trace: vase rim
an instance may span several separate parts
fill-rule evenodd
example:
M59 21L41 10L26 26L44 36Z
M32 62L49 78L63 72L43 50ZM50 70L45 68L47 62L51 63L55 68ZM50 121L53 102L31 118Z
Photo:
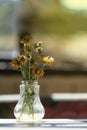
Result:
M30 84L38 83L38 80L32 80L34 81L30 82ZM29 81L27 80L22 80L21 83L27 83Z

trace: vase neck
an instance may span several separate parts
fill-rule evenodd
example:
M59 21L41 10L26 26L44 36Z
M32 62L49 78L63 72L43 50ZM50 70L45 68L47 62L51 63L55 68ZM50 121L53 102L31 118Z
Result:
M25 80L21 81L21 84L28 85L38 85L38 80L33 80L35 81L29 82L28 80Z
M33 81L30 85L28 81L21 81L20 90L20 94L22 92L26 92L30 90L30 91L34 91L35 94L39 94L39 85L37 80Z

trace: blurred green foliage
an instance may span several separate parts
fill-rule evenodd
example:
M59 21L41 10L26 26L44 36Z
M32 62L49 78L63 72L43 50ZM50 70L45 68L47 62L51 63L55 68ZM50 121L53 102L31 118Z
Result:
M57 34L61 35L70 34L76 33L80 31L85 31L86 33L87 29L87 12L77 11L77 12L70 10L66 8L58 1L54 0L54 2L50 1L48 2L44 1L46 2L42 2L38 4L37 5L37 9L34 13L32 8L32 13L29 19L30 26L29 27L34 29L34 31L41 33L50 33Z

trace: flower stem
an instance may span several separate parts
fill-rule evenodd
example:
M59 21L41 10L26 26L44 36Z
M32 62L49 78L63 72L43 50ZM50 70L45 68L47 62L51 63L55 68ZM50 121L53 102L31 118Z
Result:
M30 71L31 61L29 59L29 82L30 80Z

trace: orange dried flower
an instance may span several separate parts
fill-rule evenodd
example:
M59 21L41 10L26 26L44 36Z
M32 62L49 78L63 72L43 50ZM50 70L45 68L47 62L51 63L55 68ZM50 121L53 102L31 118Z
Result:
M43 76L44 74L44 70L42 69L34 69L33 71L34 75L38 78Z
M19 55L18 57L18 61L21 63L23 63L27 61L27 57L23 55Z
M40 58L42 62L47 63L45 64L50 65L55 62L54 59L54 58L48 56L46 57L43 56Z
M18 59L14 59L11 64L13 68L13 69L18 70L20 70L23 76L24 81L25 80L29 80L27 81L32 82L33 80L37 80L38 78L43 76L44 75L44 71L45 67L49 66L56 61L54 61L54 58L48 56L44 56L43 53L42 42L38 42L34 44L32 43L33 44L29 44L33 41L31 41L31 36L27 34L23 35L20 39L20 55L16 58Z
M29 43L32 41L31 36L27 34L25 34L20 40L20 44L24 44Z
M21 67L20 62L19 63L17 59L13 59L15 60L12 60L11 64L14 70L17 70Z

